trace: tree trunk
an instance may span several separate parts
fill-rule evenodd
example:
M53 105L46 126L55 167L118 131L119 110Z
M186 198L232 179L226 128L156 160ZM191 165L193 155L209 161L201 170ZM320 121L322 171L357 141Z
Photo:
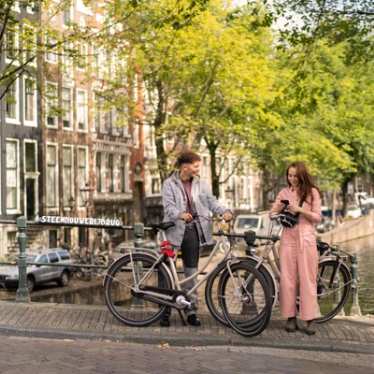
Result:
M212 184L212 191L213 195L217 197L217 200L220 196L219 185L219 176L217 173L217 161L216 157L217 145L214 143L208 143L207 141L207 146L209 151L210 157L210 165Z
M155 129L156 136L155 137L156 150L158 170L160 175L161 183L167 178L168 171L167 160L167 155L165 151L164 144L164 137L159 133L160 127L164 124L166 117L166 106L164 92L162 82L158 81L156 86L157 86L158 101L156 114L155 118L153 122L153 126Z
M262 167L263 172L262 173L262 202L261 207L262 205L262 210L264 210L268 209L268 195L272 188L269 188L270 180L271 178L270 171L267 170L265 166L263 169Z
M347 213L348 194L348 185L351 179L352 178L348 177L343 181L341 188L342 196L342 213L343 217L345 217Z

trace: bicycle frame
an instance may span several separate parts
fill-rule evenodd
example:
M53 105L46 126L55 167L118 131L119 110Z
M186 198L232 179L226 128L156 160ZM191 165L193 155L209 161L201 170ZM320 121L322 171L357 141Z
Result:
M155 291L143 290L141 288L142 283L148 279L154 271L157 265L161 263L167 264L166 268L172 281L172 286L173 290L182 292L182 286L193 279L197 278L200 274L204 276L193 287L183 294L188 297L194 293L207 279L214 271L215 267L207 273L205 273L206 268L211 264L213 258L221 248L221 244L225 241L222 239L218 240L210 254L206 263L202 268L190 276L181 280L179 278L175 264L175 259L168 257L165 258L164 254L158 255L154 253L151 254L154 257L155 261L143 276L139 279L137 279L135 266L133 260L133 254L139 252L139 248L130 248L129 253L131 264L132 274L134 282L134 291L161 299L165 300L168 305L173 299L173 295L169 295ZM222 261L227 261L227 268L237 258L232 253L231 248L226 247ZM150 254L148 251L141 250L140 252ZM183 305L183 307L191 304L186 301L187 304ZM177 304L172 306L177 307Z

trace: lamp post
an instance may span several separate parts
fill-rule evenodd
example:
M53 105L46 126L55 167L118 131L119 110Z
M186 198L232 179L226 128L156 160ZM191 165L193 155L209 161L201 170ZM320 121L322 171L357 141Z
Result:
M83 205L86 207L86 213L87 217L90 217L91 211L90 194L92 190L93 192L93 188L89 186L89 185L88 181L84 186L80 188L81 197ZM88 245L89 245L89 229L87 228L86 236Z

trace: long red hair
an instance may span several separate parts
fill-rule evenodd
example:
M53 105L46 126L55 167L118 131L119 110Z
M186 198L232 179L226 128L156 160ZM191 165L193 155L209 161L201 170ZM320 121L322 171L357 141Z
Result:
M287 167L286 174L286 178L288 186L291 187L291 185L288 179L289 168L295 168L297 177L299 182L299 196L302 201L306 201L309 196L312 198L312 189L314 188L320 193L319 189L314 183L311 176L308 171L305 164L302 162L293 162Z

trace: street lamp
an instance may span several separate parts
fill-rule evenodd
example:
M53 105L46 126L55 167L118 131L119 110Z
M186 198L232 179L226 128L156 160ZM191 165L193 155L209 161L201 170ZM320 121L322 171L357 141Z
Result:
M93 188L89 186L89 185L88 181L84 186L80 188L81 197L83 205L86 207L86 211L87 217L90 217L91 211L90 196L90 192L93 191ZM90 242L89 239L89 228L86 228L86 243L89 247Z

